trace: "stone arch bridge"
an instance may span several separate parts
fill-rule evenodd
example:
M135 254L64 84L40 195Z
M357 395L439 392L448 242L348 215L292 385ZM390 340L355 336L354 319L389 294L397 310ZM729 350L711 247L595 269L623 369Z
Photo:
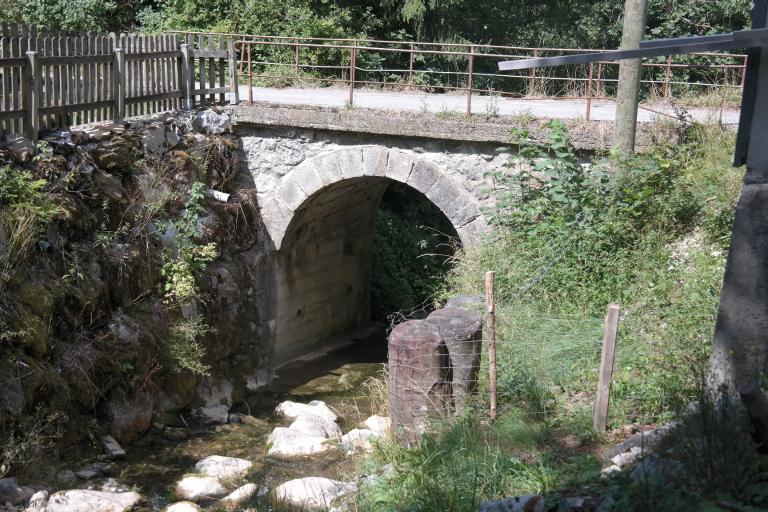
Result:
M487 210L493 207L493 183L487 173L508 168L509 156L495 150L508 140L515 121L488 120L471 122L464 119L370 111L292 107L266 105L238 106L233 112L234 131L242 143L242 186L256 189L263 220L274 250L270 334L274 348L273 362L275 366L318 349L317 343L364 327L370 319L370 294L373 223L379 201L390 182L396 181L412 187L437 206L452 224L464 248L477 242L488 229ZM589 151L605 146L610 138L610 124L581 122L571 126L576 146Z

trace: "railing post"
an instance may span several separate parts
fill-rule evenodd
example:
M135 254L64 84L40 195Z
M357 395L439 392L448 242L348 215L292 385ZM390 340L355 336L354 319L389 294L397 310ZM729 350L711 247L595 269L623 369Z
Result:
M409 85L413 85L413 80L414 58L414 43L410 43L409 62Z
M248 62L248 99L249 105L253 105L253 75L252 56L251 51L252 45L249 41L248 46L247 54Z
M474 52L475 48L474 45L470 47L470 52L468 66L468 84L467 107L467 116L471 116L472 112L472 102L473 84Z
M537 70L536 66L531 69L531 75L529 87L529 96L535 96ZM534 59L538 57L538 50L534 50L533 55Z
M596 97L598 98L602 98L603 93L602 88L602 75L603 63L599 61L598 66L597 76L596 91Z
M299 40L297 36L294 41L295 43L295 57L294 68L296 79L299 75L300 53Z
M350 53L350 75L349 82L350 86L348 103L349 101L349 107L354 107L354 98L355 76L356 66L357 46L357 42L354 42L351 48Z
M236 58L236 53L234 43L234 39L230 37L228 40L228 49L230 81L230 104L235 105L239 103L239 88Z
M667 64L665 70L664 98L671 98L671 88L670 86L671 72L672 56L670 55L667 60Z
M27 78L27 137L34 141L38 141L39 132L40 128L39 109L41 94L41 68L36 50L26 52L28 63L29 74Z
M183 74L182 78L183 82L184 98L184 108L190 111L193 107L193 93L194 87L193 83L194 77L194 63L191 54L191 49L189 43L185 43L180 45L182 56L182 64Z
M589 63L589 70L587 90L586 120L591 121L592 96L593 88L593 81L594 63Z
M115 112L116 120L121 121L125 118L126 77L125 79L125 53L123 47L115 47L113 51L114 55L113 92L114 90Z

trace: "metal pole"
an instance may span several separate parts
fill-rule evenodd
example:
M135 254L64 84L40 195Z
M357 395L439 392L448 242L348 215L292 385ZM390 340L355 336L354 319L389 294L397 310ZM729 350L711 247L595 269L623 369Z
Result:
M238 80L236 58L237 56L234 45L234 40L229 37L228 42L229 68L230 76L229 78L230 82L230 103L234 105L239 103L240 100L239 95L239 85Z
M721 102L719 114L719 125L722 126L724 118L724 112L727 94L728 86L728 69L726 66L724 69L724 77L723 90L721 96Z
M529 88L529 96L534 96L535 94L536 86L537 68L533 67L531 71L531 78ZM534 50L533 55L534 58L538 57L538 50Z
M355 82L356 60L356 53L357 47L355 42L355 46L350 49L350 67L349 90L349 107L354 107L354 92Z
M497 374L496 361L495 338L495 297L494 286L495 272L491 271L486 273L485 287L486 291L487 323L487 337L488 349L489 371L490 409L490 419L495 421L497 412Z
M299 40L297 37L295 40L295 62L294 67L295 75L298 79L299 72L300 54Z
M474 45L470 47L470 54L468 58L468 82L467 105L467 116L471 116L472 112L472 104L473 82L474 55L475 48Z
M412 85L413 83L413 78L414 56L414 43L410 43L409 62L409 84Z
M591 121L592 97L593 81L594 63L590 63L589 68L589 73L587 91L586 121Z
M251 50L251 46L252 46L249 42L248 45L247 55L248 61L248 75L249 79L248 96L249 105L253 105L253 72Z
M603 94L602 85L602 77L603 63L599 61L598 65L597 82L597 98L601 98Z

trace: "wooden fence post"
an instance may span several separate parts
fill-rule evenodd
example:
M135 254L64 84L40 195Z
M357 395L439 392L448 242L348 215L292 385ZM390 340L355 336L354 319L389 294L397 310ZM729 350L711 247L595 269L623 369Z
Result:
M348 102L350 108L354 106L354 95L355 81L356 67L357 45L356 40L350 50L350 65L349 88L349 95Z
M38 110L40 105L41 93L41 69L40 62L36 51L26 51L28 62L27 91L27 103L26 107L27 111L27 137L33 141L37 141L39 136L40 122Z
M182 64L183 76L182 76L184 96L184 109L191 110L193 106L193 93L194 87L193 83L194 77L194 63L191 54L190 44L185 43L180 45L182 56Z
M239 86L237 72L236 55L233 38L229 38L228 41L229 67L229 72L230 88L231 92L230 97L230 104L235 105L239 103Z
M495 420L497 411L497 389L496 375L497 371L496 364L495 337L495 297L494 286L495 272L490 271L486 273L486 280L485 284L486 288L487 324L487 338L488 348L489 370L490 411L490 416L491 420Z
M115 103L115 113L117 121L122 121L125 116L126 79L125 76L125 53L123 47L115 47L113 51L114 55L113 87Z
M608 308L604 326L604 333L598 387L593 420L593 424L594 430L598 433L604 433L607 427L607 417L614 365L616 342L620 309L618 304L611 304Z

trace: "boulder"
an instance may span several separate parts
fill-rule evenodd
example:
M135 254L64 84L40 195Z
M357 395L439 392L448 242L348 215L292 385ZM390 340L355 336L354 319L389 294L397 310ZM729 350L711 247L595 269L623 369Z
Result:
M40 490L32 495L26 508L24 512L44 512L49 499L49 492L45 490Z
M35 146L33 142L25 137L16 137L8 143L8 149L12 157L19 163L25 163L31 161L35 153Z
M253 466L251 462L244 459L214 455L205 458L196 463L194 467L196 472L207 476L212 476L224 480L239 478L243 478Z
M163 430L163 437L169 440L185 440L189 437L189 433L187 429L183 428L165 427Z
M0 504L7 503L11 503L13 506L25 500L25 494L22 488L18 484L17 480L14 478L4 478L0 480Z
M278 427L273 430L268 439L269 448L268 455L289 458L293 457L317 454L327 452L333 448L326 437L308 435L297 430L284 427Z
M127 455L125 451L115 439L111 436L107 435L102 437L101 440L102 445L105 451L110 457L115 458L121 458Z
M184 477L175 484L173 490L173 495L180 499L190 501L199 501L210 500L223 497L228 494L227 490L221 483L218 478L211 476L189 475Z
M128 398L125 393L118 389L113 393L107 404L107 414L111 419L111 435L120 442L129 443L137 439L150 428L154 403L148 394L140 394L136 397Z
M134 144L123 137L119 136L115 136L110 140L102 144L96 149L94 157L95 161L100 168L109 171L115 170L126 171L135 163Z
M515 497L494 501L486 502L479 505L475 512L545 512L545 498L541 495L524 495L526 496Z
M423 432L428 417L443 416L450 410L450 362L447 349L435 327L432 323L420 320L410 320L396 326L389 335L389 360L388 383L390 417L402 441L407 444L415 443Z
M342 437L341 441L344 446L354 450L362 450L368 452L373 451L373 445L371 441L373 439L378 439L381 435L369 429L353 429Z
M198 113L192 123L193 129L200 132L216 135L224 134L231 130L230 116L224 113L218 113L213 110L209 109Z
M278 405L276 409L276 413L290 419L295 419L302 414L308 413L324 417L335 422L337 419L337 415L330 410L324 402L316 400L311 402L308 404L304 404L291 401L285 401Z
M455 410L461 410L465 408L467 398L476 388L481 361L482 343L482 318L480 314L471 310L458 307L447 307L431 312L426 321L432 324L441 337L447 348L451 364L452 372L451 386Z
M163 509L163 512L201 512L204 510L196 504L192 502L186 501L174 503Z
M123 512L131 509L141 501L141 496L134 492L121 492L117 493L91 490L68 490L55 493L50 498L46 507L46 512Z
M357 491L357 484L338 481L320 477L307 477L286 482L277 487L274 492L276 501L280 504L298 508L302 510L325 510L331 507L333 501L340 497Z
M390 418L378 415L374 415L365 420L364 424L367 429L381 435L385 435L389 433L391 423Z
M253 483L249 483L240 487L222 499L222 504L231 507L239 505L251 499L258 491L258 486Z
M199 400L203 402L203 405L194 411L196 416L205 423L212 424L223 424L227 423L229 415L229 410L232 405L232 395L234 387L231 382L223 379L217 380L208 377L203 379L197 387L197 393Z
M342 435L342 431L337 424L326 417L308 413L305 413L298 416L290 426L289 428L300 432L310 436L318 437L322 437L326 439L340 439Z
M193 414L197 420L205 424L226 424L228 419L229 409L227 405L216 405L212 406L201 407L194 410Z

